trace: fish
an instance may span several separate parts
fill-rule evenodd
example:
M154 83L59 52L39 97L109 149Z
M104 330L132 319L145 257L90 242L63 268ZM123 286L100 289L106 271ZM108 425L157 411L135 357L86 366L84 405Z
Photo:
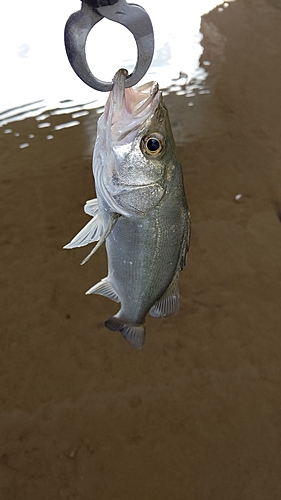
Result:
M92 217L86 225L64 248L69 249L97 242L92 250L82 263L86 262L101 245L105 242L108 265L108 275L88 290L86 294L99 294L121 304L120 311L105 321L105 326L112 331L119 331L128 342L138 349L143 348L146 332L145 319L148 313L153 317L160 318L176 313L180 307L179 275L185 265L190 242L190 215L184 187L182 168L176 156L176 148L168 113L162 94L156 82L151 82L137 87L125 88L126 70L121 68L114 76L112 89L108 97L103 113L98 120L97 133L93 156L93 173L95 184L96 198L86 202L84 212Z

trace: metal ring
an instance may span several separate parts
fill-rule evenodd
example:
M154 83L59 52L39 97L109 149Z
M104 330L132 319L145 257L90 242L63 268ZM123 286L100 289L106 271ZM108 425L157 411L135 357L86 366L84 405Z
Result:
M140 6L133 4L127 4L126 0L120 0L115 4L101 7L96 10L89 6L86 2L82 2L82 6L81 10L71 15L68 20L65 27L65 47L69 61L73 69L82 81L91 87L100 91L110 91L113 87L113 82L105 82L95 77L92 73L87 63L85 49L87 36L92 28L104 17L124 25L133 35L135 39L137 47L137 63L132 73L126 78L125 87L130 87L138 83L146 73L152 61L154 50L154 39L152 23L146 11Z

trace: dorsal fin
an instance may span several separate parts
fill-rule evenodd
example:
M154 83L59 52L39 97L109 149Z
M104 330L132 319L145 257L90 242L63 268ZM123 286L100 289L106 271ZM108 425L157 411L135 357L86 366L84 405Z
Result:
M180 302L180 296L178 284L178 279L179 277L177 273L170 284L167 289L161 297L155 303L150 310L150 315L154 317L158 318L174 314L179 310Z

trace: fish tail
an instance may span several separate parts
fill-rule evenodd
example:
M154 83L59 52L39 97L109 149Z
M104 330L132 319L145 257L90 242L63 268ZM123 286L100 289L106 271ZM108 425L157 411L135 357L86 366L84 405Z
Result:
M145 337L145 324L127 324L115 316L114 316L105 321L105 326L109 329L113 331L119 331L128 342L132 345L138 349L141 349L144 343Z

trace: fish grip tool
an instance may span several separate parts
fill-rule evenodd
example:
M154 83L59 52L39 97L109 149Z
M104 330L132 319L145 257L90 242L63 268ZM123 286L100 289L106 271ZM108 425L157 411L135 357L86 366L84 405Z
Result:
M143 7L135 4L129 4L124 0L82 0L81 10L72 14L67 21L64 35L66 52L70 63L73 69L82 81L92 88L101 91L110 91L113 87L113 81L109 82L102 81L94 76L89 67L87 62L85 49L87 37L92 28L100 21L104 18L114 21L124 26L133 34L137 47L137 61L133 71L126 79L125 83L125 87L131 87L137 84L145 75L151 64L154 52L154 38L153 27L149 16Z

